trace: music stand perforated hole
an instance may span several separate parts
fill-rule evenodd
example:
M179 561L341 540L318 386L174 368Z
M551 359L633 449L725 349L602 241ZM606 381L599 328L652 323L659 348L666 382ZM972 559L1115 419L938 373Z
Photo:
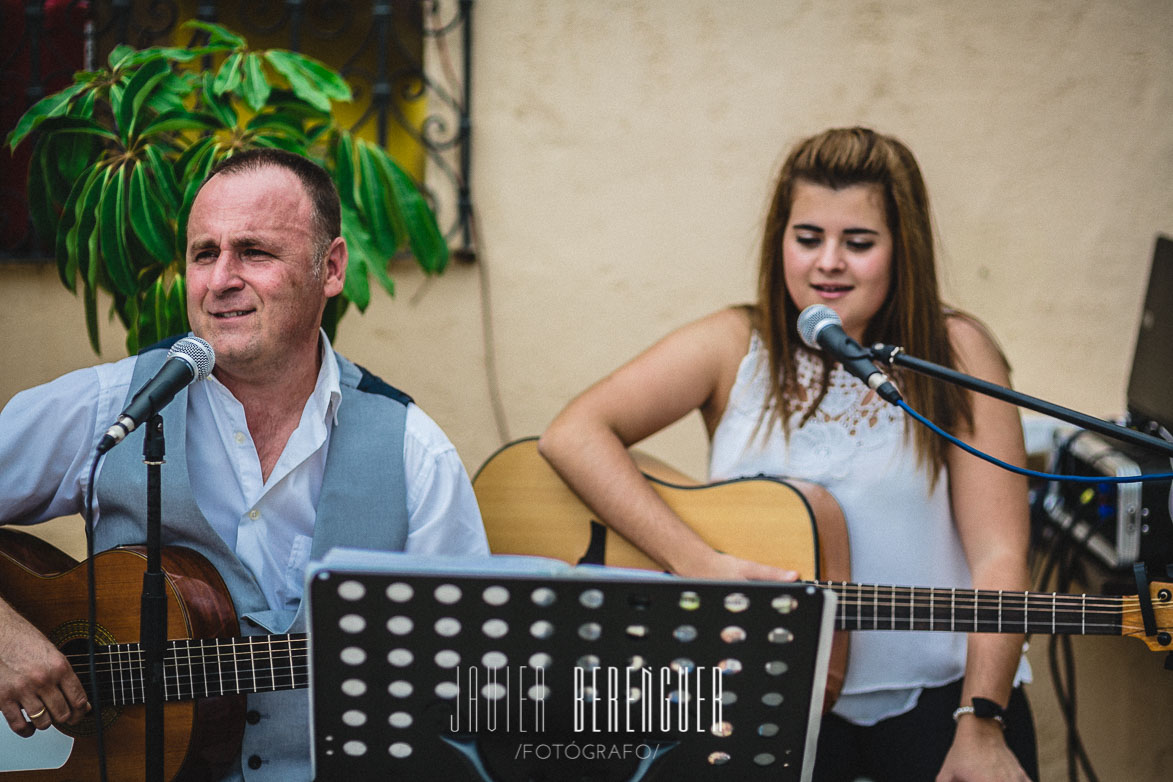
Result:
M361 582L350 579L339 583L337 590L339 597L346 601L353 602L362 599L366 593L366 588Z
M579 601L582 606L589 609L597 609L603 606L604 600L604 596L602 591L598 589L589 589L583 591L579 597Z
M396 667L405 667L411 664L414 660L414 656L412 652L404 648L396 648L389 652L387 658L389 663Z
M398 711L389 715L388 722L393 728L404 729L410 727L414 722L412 715L405 711Z
M766 672L772 676L778 676L784 674L789 670L789 666L785 661L779 660L770 660L765 665Z
M779 731L779 726L775 723L764 723L759 725L757 731L759 736L766 738L771 738L777 736Z
M717 766L721 766L726 764L731 760L731 756L727 753L722 751L714 751L708 755L707 760L710 765Z
M486 620L482 626L482 631L486 637L495 639L499 639L505 636L509 630L509 624L503 620L498 618Z
M776 707L782 704L784 697L781 693L775 692L768 692L762 695L761 701L765 705L771 707Z
M747 634L745 630L738 626L727 626L721 630L720 637L723 642L729 644L742 642L746 640Z
M786 628L779 627L771 629L767 637L770 642L776 644L788 644L794 641L794 633Z
M437 602L447 605L452 605L460 601L463 595L462 591L456 584L441 584L436 587L434 591L434 596Z
M482 594L482 598L486 604L497 607L501 606L508 602L510 595L509 590L502 586L496 585L485 588Z
M754 763L760 766L768 766L774 764L776 760L775 756L769 753L760 753L755 755L753 759Z
M554 625L546 620L538 620L531 625L530 630L530 634L535 638L541 640L549 639L554 634Z
M697 638L698 634L696 627L689 625L680 625L673 632L673 637L678 641L684 643L692 642Z
M359 727L363 725L367 722L367 717L365 713L359 710L346 710L342 715L342 720L345 725L352 727Z
M398 615L390 618L387 622L387 628L390 633L401 636L409 634L414 628L414 623L410 617Z
M434 625L434 631L440 636L449 638L458 634L461 630L461 624L457 619L450 617L444 617L437 620Z
M388 693L394 697L399 698L407 698L413 693L414 688L411 682L404 680L397 680L390 683L388 687Z
M689 590L681 592L679 603L680 608L687 611L694 611L700 608L701 604L701 599L699 593Z
M340 660L344 663L351 666L357 666L363 664L366 660L366 654L364 650L358 647L350 646L342 649L340 655Z
M750 601L748 596L743 593L735 592L727 595L724 600L724 606L727 611L734 613L738 613L746 611L750 606Z
M485 653L481 659L482 664L485 668L494 669L500 669L505 667L508 663L508 657L502 652L494 650Z
M456 667L461 662L461 656L457 651L450 649L445 649L437 652L433 658L436 665L441 668L448 669Z
M403 742L395 742L389 746L389 755L398 759L404 759L408 757L412 754L412 748L410 744Z
M552 589L545 587L539 587L531 592L531 599L534 604L541 607L548 607L553 605L556 600L556 593Z
M398 603L405 603L411 600L414 595L414 589L408 584L401 582L395 582L388 585L385 591L387 598L393 602Z
M353 634L361 633L366 627L366 620L361 616L357 614L347 614L339 618L338 626L344 633Z
M771 601L771 605L778 613L785 614L789 614L797 608L798 603L797 599L790 595L781 595L776 597Z
M587 641L596 641L602 636L602 628L600 624L595 622L589 622L579 626L578 633L579 637Z
M529 661L528 660L530 667L537 669L547 669L552 665L553 661L552 657L548 654L544 652L537 652L530 656Z
M367 690L367 685L363 680L354 678L344 680L341 684L340 688L343 693L352 697L358 697L364 695Z
M459 686L456 682L448 681L441 681L436 684L434 691L437 696L443 699L449 700L454 699L459 696L460 692Z

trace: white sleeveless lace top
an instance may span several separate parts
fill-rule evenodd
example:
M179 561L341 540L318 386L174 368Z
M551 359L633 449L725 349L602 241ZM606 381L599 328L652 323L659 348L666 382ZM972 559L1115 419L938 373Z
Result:
M726 410L711 438L709 480L765 475L812 481L830 490L845 514L851 551L851 576L858 583L970 588L970 574L950 510L947 475L944 469L935 486L930 486L928 471L918 465L911 438L905 436L904 412L873 395L865 402L869 388L835 364L826 395L810 421L798 428L804 409L793 415L788 443L778 425L755 433L769 385L767 356L758 334L753 334L748 354L742 359ZM963 633L899 631L862 631L852 633L849 664L843 691L833 711L856 724L869 725L913 708L921 689L951 682L964 674L966 637ZM805 350L798 351L798 384L807 389L820 371L820 359ZM1020 668L1020 679L1029 680L1029 670Z

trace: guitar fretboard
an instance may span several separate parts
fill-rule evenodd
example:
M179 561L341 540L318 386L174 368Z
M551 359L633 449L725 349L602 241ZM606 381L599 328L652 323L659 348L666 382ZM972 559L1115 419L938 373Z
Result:
M864 585L847 582L811 581L815 585L831 589L839 598L835 628L843 630L899 630L973 632L1120 635L1122 628L1123 598L1109 596L945 588Z
M305 634L284 634L229 638L171 640L167 642L164 660L164 697L167 702L206 697L303 688L309 684L309 666L307 642ZM130 643L97 647L95 654L95 667L104 703L116 705L139 704L145 702L145 679L144 658L141 644ZM71 663L87 690L91 690L87 654L69 654Z

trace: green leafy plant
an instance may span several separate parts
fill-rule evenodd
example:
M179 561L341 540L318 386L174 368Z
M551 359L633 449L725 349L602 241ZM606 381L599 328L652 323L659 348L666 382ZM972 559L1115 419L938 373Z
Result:
M198 186L217 162L246 147L269 146L300 153L322 164L334 177L342 201L342 231L351 251L343 294L332 300L323 324L331 335L350 302L361 311L369 305L371 276L390 294L395 288L387 269L391 258L407 248L426 272L442 272L449 253L432 211L411 179L384 150L336 125L331 104L353 100L350 88L337 72L309 57L281 49L250 50L245 39L218 25L192 21L184 26L207 33L207 44L188 47L114 48L106 69L77 73L73 84L31 106L5 140L11 149L35 139L28 180L30 214L39 236L54 243L59 276L66 287L83 298L90 343L99 352L97 291L106 290L113 298L112 314L126 327L128 352L188 329L183 276L186 222ZM200 68L200 62L219 61L215 69Z

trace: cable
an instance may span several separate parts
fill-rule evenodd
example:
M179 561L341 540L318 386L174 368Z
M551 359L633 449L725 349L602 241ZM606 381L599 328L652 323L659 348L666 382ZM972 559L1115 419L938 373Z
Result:
M983 452L953 436L911 408L902 399L895 404L917 421L948 441L975 456L1011 472L1029 477L1050 481L1064 481L1080 483L1122 483L1164 481L1173 480L1173 473L1158 473L1136 476L1087 476L1061 475L1041 472L1013 465Z

